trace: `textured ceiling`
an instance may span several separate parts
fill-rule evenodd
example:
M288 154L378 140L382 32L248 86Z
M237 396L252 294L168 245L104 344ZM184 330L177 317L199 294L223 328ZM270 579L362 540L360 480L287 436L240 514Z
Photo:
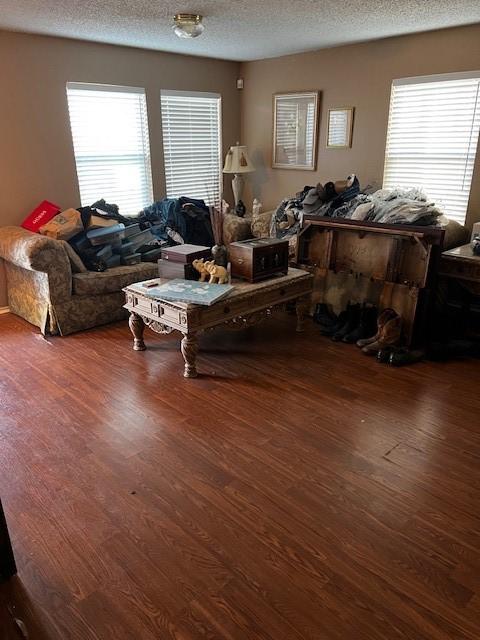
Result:
M252 60L402 34L480 22L480 0L322 0L190 0L167 1L155 0L0 0L0 28L116 44L235 60ZM178 12L197 12L204 15L205 33L195 40L178 39L171 30L172 16Z

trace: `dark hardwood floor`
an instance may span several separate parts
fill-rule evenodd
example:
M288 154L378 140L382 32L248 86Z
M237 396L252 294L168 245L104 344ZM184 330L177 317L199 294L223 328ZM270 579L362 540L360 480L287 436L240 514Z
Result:
M185 380L177 336L162 337L146 332L148 352L133 352L126 322L62 338L42 338L34 328L12 315L0 316L0 490L19 569L18 577L0 588L0 603L27 625L30 640L400 640L480 639L480 362L468 361L444 364L425 363L395 370L361 354L357 348L324 340L310 322L304 335L294 334L294 318L285 316L239 333L213 332L203 338L199 358L200 379ZM1 639L16 640L23 635L4 612Z

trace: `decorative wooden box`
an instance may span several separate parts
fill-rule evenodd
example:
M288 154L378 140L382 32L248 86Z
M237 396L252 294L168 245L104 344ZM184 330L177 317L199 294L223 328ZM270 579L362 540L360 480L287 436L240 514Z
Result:
M211 256L211 249L205 246L188 244L179 245L171 247L163 248L161 254L161 259L184 264L191 264L194 260L203 258L208 260Z
M159 278L172 279L179 278L189 280L198 280L199 274L190 263L182 263L171 260L158 259Z
M243 278L253 283L276 274L287 274L288 270L288 241L274 238L257 238L231 243L228 247L229 259L231 263L231 271L232 277Z

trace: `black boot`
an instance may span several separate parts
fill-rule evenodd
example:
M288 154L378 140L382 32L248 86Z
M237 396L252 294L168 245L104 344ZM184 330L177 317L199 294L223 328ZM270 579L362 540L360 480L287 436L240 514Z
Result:
M338 314L337 321L333 325L329 326L321 326L320 328L321 334L327 336L331 337L344 326L348 319L348 313L346 309Z
M363 305L362 309L361 309L359 322L357 326L343 337L343 342L350 343L355 343L359 340L375 335L377 328L377 310L375 306L371 305Z
M318 303L316 306L315 311L313 316L313 320L322 327L330 328L337 323L338 319L337 315L332 312L329 308L327 304L323 303Z
M417 363L424 359L425 355L425 352L420 350L410 350L406 348L402 348L404 349L399 349L391 353L388 361L390 365L398 367Z
M377 354L377 360L381 363L389 363L392 353L394 353L395 349L395 347L388 347L387 345L387 347L380 349Z
M358 303L347 306L345 323L331 336L334 341L339 341L343 340L346 335L352 332L358 326L360 319L361 306Z

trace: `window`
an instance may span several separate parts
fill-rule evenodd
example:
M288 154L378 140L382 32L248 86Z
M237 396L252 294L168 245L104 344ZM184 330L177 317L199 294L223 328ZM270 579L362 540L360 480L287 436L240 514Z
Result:
M183 196L202 199L209 205L219 203L222 191L221 168L221 97L217 94L192 92L168 91L161 90L161 102L166 190L167 197L174 198Z
M480 73L476 72L394 80L392 87L383 184L384 188L407 187L421 187L432 200L442 208L448 217L464 223L468 204L480 125Z
M80 194L82 206L88 206L102 197L108 202L117 204L122 215L134 215L153 201L149 143L145 91L137 88L71 83L67 83L68 104Z

